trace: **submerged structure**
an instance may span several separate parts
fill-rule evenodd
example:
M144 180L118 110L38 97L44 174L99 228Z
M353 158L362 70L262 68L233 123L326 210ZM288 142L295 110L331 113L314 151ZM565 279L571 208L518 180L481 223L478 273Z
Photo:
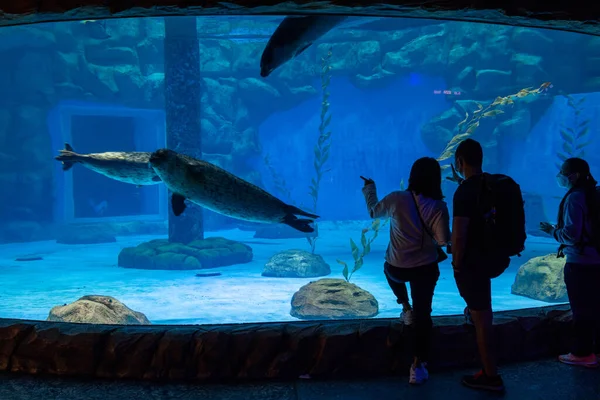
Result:
M360 188L362 175L375 178L381 194L403 189L413 160L426 155L438 159L447 175L457 143L470 136L484 145L484 169L513 176L525 193L528 239L525 251L493 285L494 310L503 311L497 329L503 336L503 362L554 354L564 347L568 308L562 273L565 261L554 256L557 244L539 229L539 222L554 221L563 192L554 183L558 163L571 156L586 157L594 173L600 161L599 127L600 79L596 66L600 56L600 28L591 9L545 10L523 2L516 10L448 9L448 3L418 9L399 3L382 6L334 4L205 4L201 7L151 6L133 1L120 10L90 1L77 7L57 1L44 8L0 1L0 56L0 86L12 95L0 97L0 144L0 184L13 190L0 192L0 298L0 370L142 378L200 379L242 377L282 377L357 372L390 373L403 366L403 332L396 321L401 309L385 282L381 267L389 236L387 220L369 220ZM172 197L163 183L135 186L76 164L68 170L54 158L67 143L80 154L152 152L165 147L216 165L293 206L317 216L313 232L301 232L282 224L249 223L188 204L183 214L173 212ZM435 297L437 366L472 364L471 331L461 323L464 304L455 286L449 260L443 263ZM349 15L298 45L295 55L261 76L261 53L284 17L266 14L302 14L308 7L316 13ZM113 158L109 167L127 175L127 164ZM456 187L449 179L442 187L448 200Z

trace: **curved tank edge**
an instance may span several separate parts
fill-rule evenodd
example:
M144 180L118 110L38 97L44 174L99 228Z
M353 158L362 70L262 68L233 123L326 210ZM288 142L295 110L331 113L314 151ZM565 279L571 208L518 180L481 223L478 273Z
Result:
M180 16L206 16L269 15L318 14L435 19L488 23L576 32L600 37L600 8L593 8L582 0L574 0L562 4L564 9L557 9L550 3L541 3L530 0L520 3L518 9L511 6L499 8L488 8L483 2L473 6L472 2L435 0L427 3L415 5L405 0L389 0L385 3L374 5L369 1L337 1L335 5L321 2L297 1L294 4L260 0L247 1L235 0L225 3L217 2L207 2L201 6L189 6L187 2L133 0L117 8L99 0L86 0L75 3L65 0L58 0L40 7L32 2L15 2L7 0L0 0L0 26L24 25L48 22L73 21L92 19Z

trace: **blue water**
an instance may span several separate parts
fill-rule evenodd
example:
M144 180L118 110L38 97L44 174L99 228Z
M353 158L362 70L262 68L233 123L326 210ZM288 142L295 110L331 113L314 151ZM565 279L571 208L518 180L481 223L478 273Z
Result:
M196 136L203 158L301 208L312 210L313 200L309 193L321 120L323 93L328 92L330 146L318 192L319 237L314 250L331 267L330 275L310 278L264 277L260 274L272 256L289 249L312 251L303 235L275 232L277 227L245 222L203 210L204 237L222 237L251 246L253 260L208 270L176 270L176 261L160 270L124 268L118 262L121 249L168 237L168 191L163 183L140 187L110 179L79 164L65 172L54 158L67 142L78 153L153 151L167 145L164 73L164 21L158 18L56 23L0 28L0 186L0 317L45 320L54 306L72 303L87 294L112 296L156 323L228 323L296 320L290 314L291 298L302 286L323 277L342 279L342 267L336 260L351 260L349 238L359 242L362 229L369 226L360 175L375 179L380 197L407 184L411 164L419 157L438 157L457 130L457 124L480 103L485 107L495 99L551 83L542 93L515 99L514 105L499 107L503 114L483 119L474 136L484 147L486 171L510 174L527 194L528 248L494 284L494 309L501 310L539 306L549 303L510 293L518 269L530 259L555 252L556 244L535 229L542 220L554 222L562 192L555 183L559 153L566 150L561 130L589 128L577 142L594 175L599 175L600 83L597 66L600 55L600 39L571 33L475 23L354 18L352 26L338 26L296 58L263 79L259 74L260 55L281 17L203 17L197 19L200 53L201 95L201 127ZM379 304L377 317L397 317L400 310L381 272L389 232L383 228L352 282L373 295ZM434 296L435 315L462 313L463 305L446 261ZM322 58L330 51L331 81L324 89L321 80ZM451 211L455 185L445 181L442 188ZM196 273L221 273L212 277L197 277ZM270 228L269 239L260 233Z

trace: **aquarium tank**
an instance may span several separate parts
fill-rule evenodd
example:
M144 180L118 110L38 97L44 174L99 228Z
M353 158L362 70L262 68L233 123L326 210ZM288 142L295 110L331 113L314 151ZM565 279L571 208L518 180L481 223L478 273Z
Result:
M116 324L209 324L362 318L398 318L401 310L383 275L384 254L389 240L389 220L370 220L361 190L364 176L376 180L379 196L405 188L412 163L422 156L438 158L448 177L456 143L469 136L483 144L485 171L508 174L519 183L524 194L528 237L525 250L493 284L493 310L510 310L568 302L562 275L565 259L556 257L557 243L538 229L540 221L556 222L557 209L564 192L554 181L561 162L572 155L584 157L598 175L600 83L600 38L570 32L478 23L419 19L351 17L331 29L301 53L263 77L260 64L262 52L283 16L136 18L47 23L0 28L0 187L0 318ZM221 203L229 214L176 197L150 164L179 154L187 156L172 164L180 170L200 159L216 168L198 176L193 168L172 178L173 184L201 187L211 180L232 196L251 196L255 206L240 211ZM244 219L244 213L259 213L272 206L268 197L236 188L239 177L289 205L318 216L310 233L284 223L263 223ZM433 315L461 314L465 305L456 288L450 259L443 262L433 301ZM455 183L444 178L443 191L451 213ZM167 147L160 157L150 154Z

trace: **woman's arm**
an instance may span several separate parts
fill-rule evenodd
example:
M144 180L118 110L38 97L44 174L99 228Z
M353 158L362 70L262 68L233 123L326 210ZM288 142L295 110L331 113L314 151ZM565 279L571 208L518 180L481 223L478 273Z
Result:
M585 222L585 213L586 209L585 198L585 194L581 192L575 192L570 194L565 203L564 222L564 226L556 229L552 232L552 236L560 243L566 245L576 245L581 240Z
M366 185L362 189L363 195L364 195L368 211L371 218L385 218L390 217L392 213L395 206L395 196L394 191L386 196L380 201L378 201L376 187L374 183Z

